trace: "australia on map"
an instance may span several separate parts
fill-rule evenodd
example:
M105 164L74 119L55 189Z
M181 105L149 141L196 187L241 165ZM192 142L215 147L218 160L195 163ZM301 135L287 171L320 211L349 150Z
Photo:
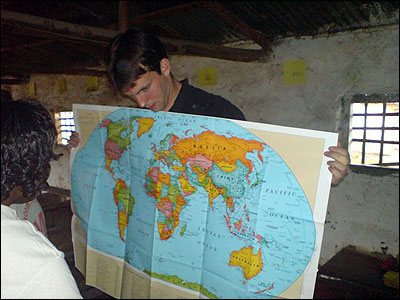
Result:
M337 134L248 122L164 112L155 113L147 110L75 104L74 115L77 129L81 136L81 144L71 155L71 189L73 213L72 229L76 266L86 276L86 282L117 298L227 298L266 299L278 297L287 298L312 298L329 193L330 177L323 154L327 147L336 143Z

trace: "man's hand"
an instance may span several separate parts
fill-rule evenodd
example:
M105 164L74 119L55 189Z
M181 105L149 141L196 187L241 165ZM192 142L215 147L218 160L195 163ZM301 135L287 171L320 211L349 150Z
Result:
M347 150L341 147L340 143L336 146L332 146L328 148L329 151L324 152L324 155L335 160L333 161L328 161L329 168L328 166L329 171L333 174L332 181L332 185L336 186L341 182L350 171L349 165L350 163L350 156Z
M74 148L78 147L78 146L80 142L79 134L75 131L74 131L71 136L68 142L67 148L70 152L71 151L73 147Z

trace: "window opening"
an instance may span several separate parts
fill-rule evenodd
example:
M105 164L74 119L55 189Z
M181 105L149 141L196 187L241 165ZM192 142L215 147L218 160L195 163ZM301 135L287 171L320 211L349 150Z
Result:
M63 112L60 112L55 114L56 127L58 132L57 143L57 144L62 145L67 145L71 135L74 130L75 132L75 126L73 116L73 112L71 111L67 111Z
M350 117L349 140L349 151L351 158L351 165L377 166L384 168L388 168L399 169L399 102L391 101L383 101L379 102L379 94L372 102L371 97L365 94L366 98L358 97L352 100Z

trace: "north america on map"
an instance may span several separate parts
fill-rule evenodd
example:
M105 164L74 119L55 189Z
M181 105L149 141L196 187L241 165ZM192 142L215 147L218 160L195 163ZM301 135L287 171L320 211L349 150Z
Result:
M111 113L97 125L85 145L75 156L71 173L72 195L76 212L83 225L89 246L105 254L125 260L130 266L160 280L176 286L200 292L208 298L241 298L262 299L276 297L289 288L303 273L310 261L315 247L315 227L312 210L303 190L290 168L273 148L250 132L230 120L132 109L118 109Z

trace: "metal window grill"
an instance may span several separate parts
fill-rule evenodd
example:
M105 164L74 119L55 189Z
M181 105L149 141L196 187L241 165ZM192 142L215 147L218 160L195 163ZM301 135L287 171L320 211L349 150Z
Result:
M73 131L75 131L75 126L73 116L73 112L71 111L68 111L64 112L60 112L55 114L56 127L57 127L58 134L57 143L61 145L67 145L70 137Z
M351 116L349 141L352 164L375 166L387 168L399 168L399 102L376 102L357 100L352 102L352 112Z

